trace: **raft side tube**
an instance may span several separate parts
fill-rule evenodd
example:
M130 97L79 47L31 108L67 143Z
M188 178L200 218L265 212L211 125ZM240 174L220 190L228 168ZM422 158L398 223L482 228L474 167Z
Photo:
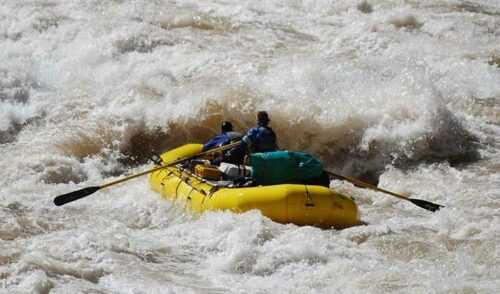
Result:
M170 166L150 174L149 182L153 190L160 193L162 197L178 203L188 209L198 212L202 212L206 210L228 210L239 213L254 209L258 209L265 216L279 223L291 223L299 225L313 225L324 228L329 228L333 227L337 229L358 225L360 221L358 208L352 199L323 186L296 184L285 184L265 186L245 187L216 187L211 183L200 178L178 166ZM202 144L188 144L162 154L161 158L166 162L197 154L202 148Z

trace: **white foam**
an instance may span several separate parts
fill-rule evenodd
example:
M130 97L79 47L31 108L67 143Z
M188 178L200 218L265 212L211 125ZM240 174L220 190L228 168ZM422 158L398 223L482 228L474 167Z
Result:
M477 1L473 4L453 1L400 6L391 1L368 2L373 11L365 14L358 10L359 1L247 2L222 2L52 1L22 2L11 0L1 2L0 35L0 203L0 277L7 292L170 292L174 293L245 292L279 293L494 292L499 288L498 172L500 72L496 65L488 63L498 45L498 1ZM379 187L447 206L435 214L393 197L334 180L332 187L355 197L367 225L339 231L275 224L255 211L239 215L219 211L196 216L150 192L145 177L118 185L62 207L53 207L53 196L115 180L127 168L119 159L119 147L132 126L139 125L145 130L175 122L180 134L195 121L205 122L202 111L212 101L220 104L221 117L231 111L245 126L256 110L267 109L280 139L325 157L332 167L347 172L375 171L381 174ZM56 146L84 135L93 136L101 132L114 132L98 153L80 157L66 153ZM480 154L480 161L454 166L444 159L467 157L467 147ZM130 170L132 174L151 167L145 164ZM477 137L472 143L467 136Z

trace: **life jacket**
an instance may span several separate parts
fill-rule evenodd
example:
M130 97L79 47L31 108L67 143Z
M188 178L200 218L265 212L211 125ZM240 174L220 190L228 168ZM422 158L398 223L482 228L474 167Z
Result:
M202 151L204 151L222 146L230 143L231 141L229 137L228 137L226 133L222 133L218 135L209 140L206 144L204 144Z
M223 146L235 141L239 140L242 136L240 133L231 131L232 132L228 132L222 133L216 136L211 139L205 144L204 145L202 151L207 151L207 150Z
M277 150L276 137L276 136L273 130L269 127L259 126L256 133L255 140L252 145L253 152L268 152Z
M225 133L230 140L230 142L235 142L241 139L242 138L242 134L238 132L232 131Z

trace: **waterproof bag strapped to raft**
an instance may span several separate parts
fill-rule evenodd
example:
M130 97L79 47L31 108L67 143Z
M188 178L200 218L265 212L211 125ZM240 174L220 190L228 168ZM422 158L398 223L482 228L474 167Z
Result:
M321 176L323 172L323 165L321 161L310 155L302 152L278 151L273 152L255 153L250 155L250 162L253 171L252 175L258 185L268 185L288 183L299 182L317 178Z

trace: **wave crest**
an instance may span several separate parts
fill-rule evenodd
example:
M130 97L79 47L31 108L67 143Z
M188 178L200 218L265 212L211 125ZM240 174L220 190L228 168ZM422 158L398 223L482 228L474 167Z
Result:
M295 116L289 112L270 111L271 124L277 135L280 148L311 153L325 161L325 165L347 175L364 177L366 179L376 179L388 164L403 168L407 168L422 162L445 161L457 163L476 159L478 155L475 137L465 129L460 120L445 107L438 107L433 110L416 116L412 113L401 111L390 118L373 118L369 120L363 117L353 116L338 122L325 122L318 119ZM66 153L81 159L93 155L104 156L106 150L115 150L121 154L120 162L128 166L145 163L151 155L191 142L203 143L220 131L220 121L227 120L232 122L236 130L243 133L249 128L255 125L255 113L259 110L256 106L255 99L250 95L233 99L235 92L220 101L209 101L193 116L168 122L165 126L149 126L142 120L130 122L119 128L108 125L102 125L88 133L80 132L70 139L56 145Z

